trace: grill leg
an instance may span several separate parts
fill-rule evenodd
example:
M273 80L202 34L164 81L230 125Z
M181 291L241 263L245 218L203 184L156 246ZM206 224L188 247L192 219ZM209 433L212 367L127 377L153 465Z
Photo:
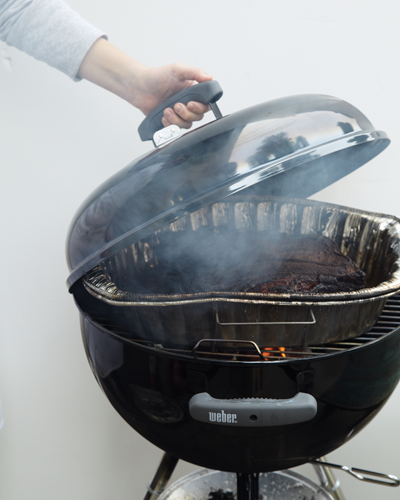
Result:
M324 487L331 495L335 500L346 500L340 487L340 482L333 473L331 469L318 464L313 464L314 469L316 472L320 481L322 487ZM326 462L326 457L322 457L318 459L323 462Z
M257 473L251 474L237 473L237 500L259 500L259 474Z
M174 470L179 459L167 453L165 453L162 458L160 464L152 481L148 486L148 490L143 500L156 500L165 488Z

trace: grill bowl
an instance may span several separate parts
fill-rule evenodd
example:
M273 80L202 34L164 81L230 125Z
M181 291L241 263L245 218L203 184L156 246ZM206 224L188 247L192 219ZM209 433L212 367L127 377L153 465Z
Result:
M86 293L80 282L74 293L80 312L83 341L90 366L99 384L112 405L127 422L148 441L174 456L202 467L231 472L266 472L292 468L328 454L349 440L374 418L393 392L400 378L400 330L398 319L388 328L384 320L380 330L387 333L376 334L372 340L364 340L355 348L351 340L347 349L334 349L325 354L294 359L243 361L206 355L202 357L186 351L179 352L124 338L98 322L93 321L88 314L92 306L88 302L102 303ZM269 427L239 427L195 420L189 413L189 402L193 396L205 392L217 399L266 398L283 400L294 397L300 392L311 394L317 401L317 415L309 421Z

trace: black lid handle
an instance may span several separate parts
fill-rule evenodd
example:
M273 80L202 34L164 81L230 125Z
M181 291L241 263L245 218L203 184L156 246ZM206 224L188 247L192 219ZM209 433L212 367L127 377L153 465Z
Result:
M164 127L161 120L163 116L163 113L166 108L172 108L178 102L186 105L191 101L200 102L204 104L210 104L217 118L222 117L217 107L214 103L220 99L223 93L222 89L217 81L207 81L189 87L172 96L157 107L150 113L140 125L138 129L141 141L152 140L155 132L156 132Z

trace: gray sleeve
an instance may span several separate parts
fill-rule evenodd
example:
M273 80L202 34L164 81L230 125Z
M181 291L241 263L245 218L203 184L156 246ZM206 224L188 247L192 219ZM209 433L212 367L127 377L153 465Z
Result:
M13 46L63 72L76 81L80 80L77 73L83 59L95 41L101 37L107 38L104 33L87 22L74 11L62 0L0 0L0 39Z

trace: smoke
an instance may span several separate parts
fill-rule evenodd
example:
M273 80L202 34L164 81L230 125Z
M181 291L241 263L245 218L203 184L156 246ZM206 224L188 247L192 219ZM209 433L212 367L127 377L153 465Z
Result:
M117 259L115 283L123 290L137 294L154 295L176 295L217 292L294 293L325 293L357 290L366 286L365 276L349 258L342 254L336 244L322 234L329 218L337 219L331 212L326 214L319 204L311 205L262 197L246 197L237 195L228 202L220 202L200 210L176 222L154 235L133 245L130 250L131 258L127 260L126 251L123 258L125 266Z

